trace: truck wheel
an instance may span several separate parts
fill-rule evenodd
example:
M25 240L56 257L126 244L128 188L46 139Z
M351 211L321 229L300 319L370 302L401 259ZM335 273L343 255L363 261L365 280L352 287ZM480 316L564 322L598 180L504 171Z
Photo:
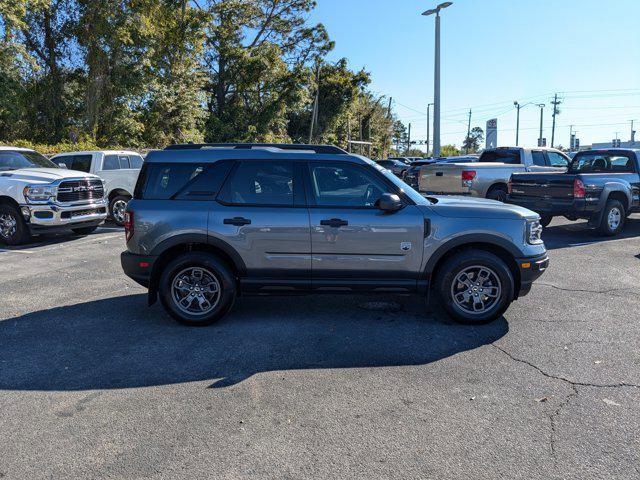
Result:
M109 208L109 213L112 219L116 225L120 226L124 226L125 217L125 213L127 205L131 198L127 196L121 195L117 195L110 201Z
M234 275L228 266L216 256L201 252L190 252L176 258L165 267L161 274L159 285L159 295L164 308L180 323L191 326L204 326L209 325L223 318L231 309L234 303L236 295L236 283Z
M482 324L499 318L513 301L514 295L514 282L512 273L504 261L495 255L484 250L468 249L460 252L447 259L440 269L434 285L444 308L450 316L460 323L473 324Z
M603 212L601 222L598 229L599 233L605 236L614 236L619 234L624 227L626 216L625 209L621 202L614 199L609 199L606 204Z
M31 237L29 229L20 212L14 207L10 205L0 205L0 243L13 246L22 244L28 242Z
M73 228L72 230L75 234L80 235L88 235L94 232L98 227L97 226L93 226L91 227Z
M540 224L544 227L546 228L550 224L553 219L553 216L547 215L541 215Z
M506 187L500 186L491 187L486 196L486 198L500 201L501 202L505 202L507 198L508 193Z

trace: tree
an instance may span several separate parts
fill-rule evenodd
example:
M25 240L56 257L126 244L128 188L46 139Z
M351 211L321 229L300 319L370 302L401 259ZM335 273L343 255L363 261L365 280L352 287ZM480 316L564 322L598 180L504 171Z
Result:
M455 156L459 156L462 152L454 146L455 145L443 145L441 148L441 156L446 157Z
M484 139L484 130L480 127L475 127L471 129L470 133L463 142L463 150L467 153L473 153L478 151Z

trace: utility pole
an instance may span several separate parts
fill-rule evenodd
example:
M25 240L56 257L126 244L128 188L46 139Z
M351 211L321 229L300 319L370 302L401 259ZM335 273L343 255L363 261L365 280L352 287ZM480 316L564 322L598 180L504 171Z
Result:
M348 152L351 153L351 130L350 115L348 115L347 118L347 130L348 148Z
M470 135L470 129L472 112L470 108L468 115L468 128L467 133L465 150L465 154L468 154L469 149Z
M408 125L407 148L407 152L409 151L411 144L411 128L412 126L410 122Z
M556 121L556 117L560 112L558 108L558 106L563 102L559 100L558 101L558 97L557 92L554 96L554 100L551 102L553 106L553 113L552 134L551 145L552 149L554 147L555 131Z
M630 122L631 126L630 139L632 145L629 146L632 147L633 147L633 143L635 143L635 137L634 122L636 120L631 120Z
M429 157L430 134L430 107L435 104L432 103L427 104L427 130L426 147L427 145L426 157Z
M574 147L573 130L573 125L570 125L570 135L569 150L572 151L573 151Z
M320 78L320 65L318 62L316 73L316 81L317 85L312 114L310 130L309 135L309 144L312 143L314 127L317 121L318 111L319 94L320 82L319 84Z
M545 104L537 104L537 105L540 109L540 122L539 133L538 146L541 147L543 142L543 110L545 106Z

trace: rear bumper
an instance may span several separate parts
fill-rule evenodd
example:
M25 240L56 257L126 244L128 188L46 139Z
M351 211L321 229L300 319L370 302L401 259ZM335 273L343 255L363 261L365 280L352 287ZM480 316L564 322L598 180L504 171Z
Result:
M516 259L520 274L520 282L519 297L524 296L528 294L534 281L540 277L546 270L549 264L549 259L547 253L532 257L525 257Z
M598 199L594 198L593 200L587 199L555 200L557 199L547 200L536 197L514 197L508 194L506 203L518 205L533 211L541 215L558 216L566 216L580 218L589 218L597 211Z
M121 253L121 264L124 272L127 276L146 288L149 288L153 267L157 257L140 255L134 254L127 251Z

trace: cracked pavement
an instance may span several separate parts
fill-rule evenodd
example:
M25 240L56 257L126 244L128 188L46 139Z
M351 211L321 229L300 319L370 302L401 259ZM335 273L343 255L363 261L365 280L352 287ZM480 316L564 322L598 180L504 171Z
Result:
M175 324L157 305L148 309L143 289L122 275L118 255L125 245L120 230L108 227L89 237L54 238L17 250L0 251L0 479L80 478L85 479L301 478L494 479L640 479L640 215L634 215L621 238L602 239L585 230L583 225L556 219L544 235L552 261L549 269L527 296L514 303L501 320L482 327L463 327L450 321L437 307L427 312L424 300L411 297L326 296L322 297L241 298L230 317L210 328L190 329Z

